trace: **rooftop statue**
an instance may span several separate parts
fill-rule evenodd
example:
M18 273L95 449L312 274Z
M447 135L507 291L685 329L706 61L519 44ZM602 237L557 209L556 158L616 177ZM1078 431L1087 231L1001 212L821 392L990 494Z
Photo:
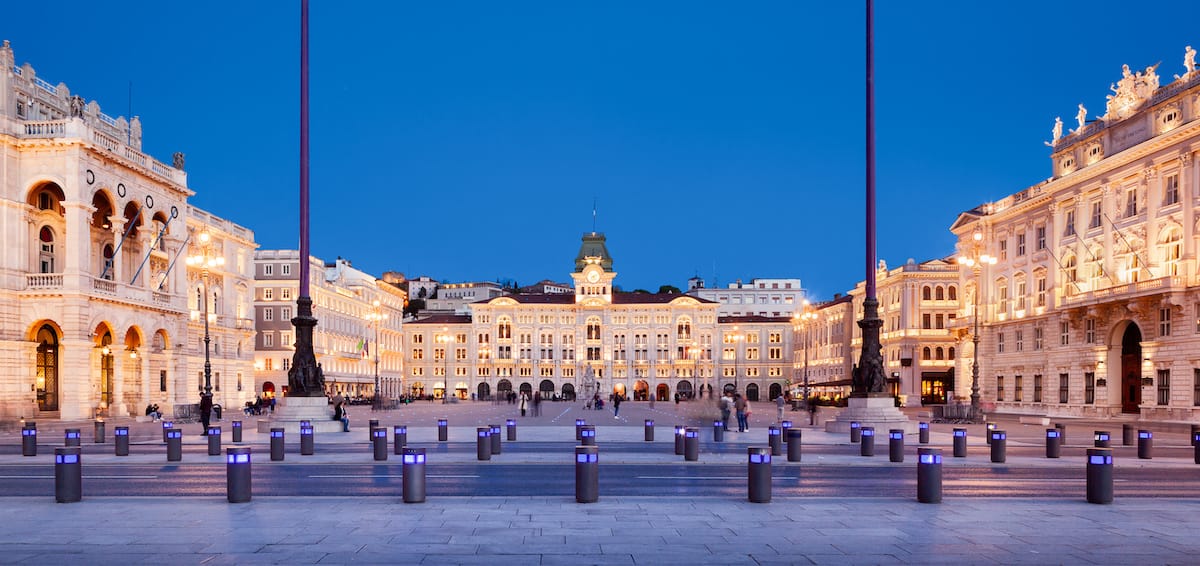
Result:
M1184 65L1188 74L1192 73L1195 69L1195 59L1197 52L1191 45L1185 47L1185 52Z
M1156 73L1158 63L1147 68L1144 72L1132 73L1127 65L1122 66L1122 78L1114 85L1110 85L1113 94L1107 96L1106 111L1103 119L1109 120L1126 118L1133 114L1144 101L1150 98L1159 87L1159 77Z
M1055 144L1061 139L1063 131L1063 123L1060 117L1056 117L1054 126L1052 130L1053 138L1051 143Z
M1078 127L1076 131L1077 132L1082 130L1086 124L1087 111L1084 105L1081 102L1078 106L1078 112L1076 116Z

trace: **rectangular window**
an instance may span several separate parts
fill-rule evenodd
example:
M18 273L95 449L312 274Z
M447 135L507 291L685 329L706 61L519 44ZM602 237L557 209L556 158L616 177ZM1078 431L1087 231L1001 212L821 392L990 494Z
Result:
M1157 405L1162 406L1169 405L1170 399L1170 373L1169 369L1162 369L1157 371Z
M263 308L263 321L274 321L274 309L270 307Z
M1074 210L1070 210L1066 212L1064 223L1065 223L1064 236L1071 236L1076 234L1075 226L1075 214Z
M273 369L273 359L271 358L268 358L264 359L264 369L268 371L272 371Z
M1193 368L1193 378L1194 382L1193 387L1193 406L1200 406L1200 368Z
M1034 350L1043 350L1043 329L1040 325L1034 328Z
M1046 227L1043 225L1035 227L1036 250L1042 250L1046 249Z
M281 307L281 320L290 321L292 317L292 311L291 307Z
M1164 206L1179 203L1179 178L1177 174L1173 174L1166 177L1164 181Z
M1171 332L1171 309L1168 307L1159 309L1159 336L1170 336Z
M1036 293L1036 307L1045 307L1047 298L1046 289L1046 279L1044 276L1040 276L1035 279Z
M759 360L759 348L746 348L745 352L747 360Z
M292 300L292 289L286 287L281 289L281 300Z
M1062 405L1068 403L1069 397L1069 374L1063 373L1059 373L1059 401Z
M291 366L290 367L291 360L288 358L283 358L281 361L281 368L284 372L289 370Z
M1085 319L1085 343L1090 344L1095 343L1095 319L1087 318L1089 319Z
M1024 256L1026 252L1026 234L1017 234L1017 241L1016 256L1019 257Z
M997 332L997 353L1004 353L1005 343L1004 336L1004 332Z
M1001 239L998 241L999 249L999 260L1003 261L1007 259L1007 239Z
M1038 403L1042 402L1043 380L1043 375L1034 375L1034 383L1033 402Z
M237 391L243 391L243 375L240 371L236 375L237 381L236 383Z
M1023 352L1023 330L1014 330L1014 334L1015 352ZM1019 375L1017 379L1019 383Z
M1084 404L1094 404L1095 400L1095 393L1096 381L1094 372L1085 372L1085 393Z
M768 359L773 360L782 360L782 348L778 347L770 347L768 355L769 355Z
M1095 228L1099 228L1102 224L1102 202L1098 200L1092 202L1091 213L1088 229Z
M424 359L423 351L424 352L423 348L412 348L411 351L411 356L412 360L420 360Z
M166 370L160 370L159 381L159 388L160 392L167 392L167 374ZM1197 381L1200 383L1200 380Z
M221 391L221 385L220 372L213 372L213 386L215 391Z
M1018 402L1022 402L1023 392L1023 376L1017 374L1014 378L1014 401Z
M271 264L264 264L263 267L263 274L267 276L272 276L273 274L273 265Z
M1070 344L1069 335L1069 322L1064 321L1060 323L1060 345L1066 346Z
M1129 189L1126 193L1125 217L1131 217L1136 216L1138 212L1137 201L1137 189Z
M997 388L996 393L997 401L1004 401L1005 397L1004 376L996 376L996 386Z
M931 314L926 313L922 315L922 329L932 329L932 319Z
M263 300L273 300L273 288L263 288Z
M292 346L292 332L281 332L280 337L281 335L280 345L285 347Z
M285 276L286 276L290 275L291 271L291 265L289 264L282 264L281 267L281 274Z
M274 337L273 333L269 332L263 332L262 338L264 347L274 347Z

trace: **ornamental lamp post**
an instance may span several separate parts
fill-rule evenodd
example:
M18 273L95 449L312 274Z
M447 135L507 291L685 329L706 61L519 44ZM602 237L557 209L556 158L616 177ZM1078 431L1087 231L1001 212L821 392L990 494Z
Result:
M810 411L810 426L814 425L815 413L810 410L809 385L809 374L808 370L809 362L809 356L808 351L811 340L811 328L817 317L816 313L812 311L809 301L805 300L803 303L803 313L796 316L798 326L804 328L804 343L803 350L804 354L803 377L803 387L802 398L805 409Z
M210 299L208 291L209 270L225 265L225 258L215 251L211 236L206 228L201 230L198 237L199 254L189 255L186 259L187 265L201 268L202 289L201 312L204 322L204 352L205 356L204 371L204 387L203 396L212 397L210 350L209 315L208 307Z
M977 228L972 235L972 241L969 255L963 255L958 258L958 263L972 269L977 283L974 295L974 328L972 340L973 346L972 381L970 398L971 402L969 420L973 422L979 422L983 419L980 404L979 363L980 321L979 305L982 288L982 267L986 265L995 265L998 261L996 257L983 253L983 232Z
M697 379L700 375L699 368L700 355L703 350L697 345L693 344L686 349L687 353L693 362L693 381L696 381L699 388L699 397L697 398L703 399L704 389L704 384L700 384ZM656 394L656 392L652 392L652 394Z
M382 321L387 320L388 314L383 312L381 303L378 299L372 302L372 311L366 315L366 319L373 322L375 333L374 376L375 389L372 406L372 411L378 411L382 410L382 404L379 367L380 365L380 325Z
M447 404L447 398L449 394L450 377L449 376L449 355L450 345L454 338L448 334L448 327L443 327L443 332L435 337L436 342L443 345L444 373L443 404Z

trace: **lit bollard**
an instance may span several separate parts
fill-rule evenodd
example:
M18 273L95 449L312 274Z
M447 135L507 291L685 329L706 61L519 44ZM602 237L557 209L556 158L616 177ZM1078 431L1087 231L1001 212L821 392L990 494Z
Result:
M857 421L851 421L850 426L850 443L859 443L861 440L861 424Z
M1089 448L1087 453L1086 487L1087 503L1105 504L1113 502L1113 461L1110 448Z
M403 450L407 445L407 429L406 425L397 425L393 427L393 435L394 455L403 455Z
M576 502L581 503L593 503L598 501L599 484L598 479L598 446L591 445L589 446L576 446L575 451L575 468Z
M173 421L167 421L163 420L161 424L162 432L162 438L164 443L166 443L168 439L168 433L173 427Z
M581 445L586 446L596 446L596 431L594 425L585 425L580 429Z
M1135 439L1135 430L1132 424L1124 423L1126 424L1122 424L1122 446L1130 446L1134 445Z
M1110 448L1111 440L1111 434L1107 431L1094 431L1094 447L1099 448Z
M99 420L94 421L94 443L106 443L106 425L105 421L97 419Z
M1006 431L996 429L989 432L991 451L991 463L1004 463L1006 460Z
M182 429L173 429L167 431L167 462L177 462L182 460Z
M448 441L448 419L442 418L437 420L438 434L438 442L444 442Z
M997 424L989 422L985 426L985 438L986 444L991 445L992 439L991 432L997 429Z
M919 427L919 444L928 444L930 441L929 422L919 422L918 429Z
M227 467L227 499L229 503L245 503L251 500L252 487L251 452L251 447L231 447L226 449Z
M964 459L967 455L967 429L963 428L955 428L953 431L953 449L952 456L958 458L963 457Z
M768 503L771 499L771 453L769 448L757 447L749 447L748 452L748 465L747 469L748 485L748 501L755 503Z
M1151 431L1147 430L1138 430L1138 459L1152 459L1153 443L1153 435Z
M388 459L387 438L386 429L377 426L371 429L373 449L373 459L376 461L385 461Z
M782 441L780 428L771 424L768 428L768 445L771 451L771 454L777 456L783 454L782 447Z
M210 426L207 430L208 434L207 438L208 446L208 456L217 456L221 455L221 428L218 426Z
M477 460L482 461L489 461L491 458L491 428L487 426L482 427L477 427Z
M406 447L402 456L402 495L404 503L423 503L426 499L426 475L425 471L426 453L425 448L418 448Z
M231 422L232 443L239 443L243 442L243 425L242 421L235 420Z
M788 431L787 446L787 462L800 462L802 455L802 430L798 428L793 428Z
M379 423L378 419L370 419L368 422L368 428L367 426L368 434L368 441L374 444L374 429L379 427Z
M1046 458L1059 458L1061 451L1061 432L1055 428L1048 428L1046 431Z
M283 428L271 428L269 432L270 436L270 461L283 461L285 452L285 432Z
M1200 464L1200 430L1192 434L1192 438L1194 451L1194 464Z
M80 435L81 436L79 429L75 429L67 428L64 433L64 446L71 447L79 447L81 443Z
M506 423L507 441L514 442L512 441L517 441L517 424L515 419L507 419Z
M1200 425L1192 424L1191 429L1190 437L1192 446L1197 446L1200 442Z
M674 447L675 455L684 455L684 445L685 439L684 437L685 427L681 425L675 425L674 430Z
M654 421L647 418L644 422L644 442L650 442L654 441Z
M699 453L699 433L697 428L685 428L685 448L684 457L685 461L697 461Z
M1066 435L1066 425L1063 423L1055 423L1054 426L1059 432L1059 436L1060 444L1064 446L1066 445L1067 438Z
M115 456L129 456L129 428L127 427L119 426L114 429Z
M26 426L22 428L22 456L37 456L37 428L26 425Z
M715 420L713 423L713 442L723 442L724 438L724 422L720 420Z
M498 455L502 453L501 436L501 429L500 425L490 425L490 443L491 441L490 449L492 455Z
M575 430L576 440L579 441L583 438L581 434L582 428L586 423L585 419L577 418L575 421Z
M792 421L788 420L784 420L780 422L781 436L782 440L785 444L789 442L789 437L788 433L793 425Z
M917 484L917 498L920 503L942 503L942 465L943 461L942 450L937 448L918 448Z
M860 448L860 455L866 457L874 456L874 438L875 434L874 427L861 427Z
M82 493L81 468L80 454L81 448L77 446L55 448L55 492L56 502L61 503L77 502L81 500Z
M300 455L313 455L315 451L315 443L314 428L310 421L301 421L300 428Z
M904 461L904 431L899 429L891 429L889 432L889 461L900 463Z

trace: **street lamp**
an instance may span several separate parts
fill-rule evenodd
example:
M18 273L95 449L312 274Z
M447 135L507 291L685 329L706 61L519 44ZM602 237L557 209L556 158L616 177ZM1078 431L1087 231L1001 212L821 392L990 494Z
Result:
M210 351L209 317L208 308L209 301L208 286L209 270L225 265L225 257L216 254L211 237L207 229L203 229L198 236L200 253L188 256L186 260L187 265L200 268L202 283L202 316L204 320L204 351L205 355L204 372L204 397L212 397Z
M974 295L974 330L972 339L973 347L972 380L970 400L971 404L969 419L973 422L979 422L981 419L979 375L980 371L979 362L980 322L979 303L983 285L982 278L982 266L987 265L993 265L997 264L997 258L983 252L983 232L977 228L973 233L970 254L958 257L958 263L973 269L977 284Z
M735 325L731 339L735 346L734 360L735 362L735 375L734 392L740 391L739 379L740 377L740 370L739 366L741 351L741 342L745 337L738 331L738 327Z
M808 370L809 362L808 348L811 341L811 330L812 324L817 317L816 313L812 311L809 301L805 300L803 303L803 313L796 316L799 325L803 327L805 331L804 336L804 349L803 384L802 398L805 409L809 411L810 417L810 426L814 426L815 414L810 408L809 388L809 374Z
M699 383L697 379L700 375L698 367L699 365L699 359L702 349L697 345L693 344L686 349L693 362L693 380L696 381L699 388L699 399L703 399L704 391L704 385Z
M380 323L388 318L388 314L383 312L381 303L378 299L372 302L373 311L366 315L366 319L374 323L375 337L374 374L375 389L372 406L372 411L378 411L382 409L382 404L379 367L380 363Z
M449 357L450 345L454 338L448 334L448 328L444 326L443 332L435 337L436 342L443 345L444 371L443 404L446 404L449 393L450 378L449 373Z
M478 349L477 356L477 363L486 368L490 367L490 349L487 345L483 345ZM499 390L494 391L493 392L489 386L489 394L491 394L495 404L499 404ZM491 378L491 371L486 371L484 377L484 382Z

